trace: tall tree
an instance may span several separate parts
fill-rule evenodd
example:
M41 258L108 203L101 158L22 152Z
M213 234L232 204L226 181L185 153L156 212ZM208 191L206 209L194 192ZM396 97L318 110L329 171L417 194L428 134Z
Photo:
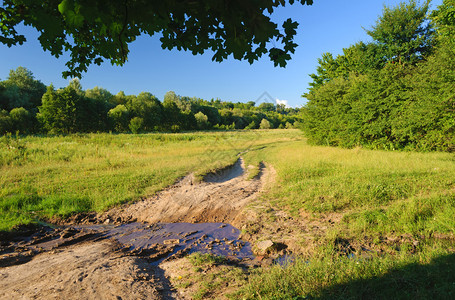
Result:
M52 85L48 87L42 99L42 106L39 107L39 112L37 117L44 129L51 133L71 133L81 131L80 128L83 123L80 118L85 115L80 112L84 107L82 103L83 99L79 93L71 86L56 91Z
M408 3L402 2L394 8L385 6L382 15L371 29L366 31L378 45L382 47L383 58L387 61L393 61L414 64L422 59L431 52L434 40L434 30L431 23L428 20L427 15L429 8L430 0L426 0L423 5L419 5L415 0L412 0Z
M146 92L141 92L137 97L131 98L127 105L127 109L132 115L132 116L141 118L143 122L142 125L143 126L142 130L149 131L154 131L155 127L160 125L161 123L163 112L163 108L161 103L155 96L150 93Z
M3 88L0 90L1 96L0 94L1 107L8 110L15 108L23 107L29 110L35 108L41 104L41 97L46 91L46 86L40 81L35 79L31 71L23 67L19 67L15 70L10 70L9 75L6 80L2 84Z

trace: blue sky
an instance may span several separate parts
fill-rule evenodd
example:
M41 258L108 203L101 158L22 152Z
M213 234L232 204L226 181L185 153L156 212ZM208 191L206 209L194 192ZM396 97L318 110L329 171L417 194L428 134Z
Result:
M324 51L339 54L343 48L360 41L370 40L362 27L370 28L381 14L383 5L392 6L398 4L400 0L353 0L349 1L331 0L314 0L313 6L304 6L297 4L276 10L272 18L280 23L290 17L300 24L295 41L299 46L286 68L274 67L267 55L251 65L245 61L238 61L231 58L221 63L211 62L212 53L208 52L203 55L195 56L188 52L162 50L157 36L152 37L142 36L131 45L129 60L124 66L111 66L108 61L99 66L91 66L81 81L83 88L89 89L99 85L114 94L122 90L127 94L137 94L143 91L150 92L162 100L165 93L171 90L180 95L207 99L218 98L224 101L256 101L265 91L275 99L284 100L292 107L304 105L304 99L300 97L306 90L310 81L308 74L314 73L318 59ZM0 44L0 79L4 80L8 76L9 70L22 66L32 71L35 77L47 85L51 83L58 87L66 86L69 81L62 78L61 74L65 67L68 56L64 55L58 59L43 51L37 40L38 35L33 29L23 28L21 33L26 35L28 41L23 45L10 48ZM435 9L443 0L434 0L432 5Z

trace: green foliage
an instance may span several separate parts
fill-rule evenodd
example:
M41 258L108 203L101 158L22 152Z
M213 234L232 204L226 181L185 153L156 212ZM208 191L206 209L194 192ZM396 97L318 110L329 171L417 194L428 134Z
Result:
M32 117L29 111L22 107L18 108L15 108L10 111L9 115L11 119L12 127L12 132L28 133L32 131L34 126Z
M128 2L117 0L107 2L98 0L94 1L70 0L45 2L40 5L24 0L5 0L0 7L0 42L9 46L24 43L25 37L17 33L16 26L21 23L36 28L40 34L39 40L43 49L50 51L53 56L60 57L64 50L70 52L70 59L66 64L69 69L62 74L66 77L81 77L81 73L86 72L89 65L94 64L100 65L104 60L109 60L112 64L123 65L129 53L129 44L142 34L152 36L159 33L162 49L190 50L194 55L203 53L209 49L214 52L212 60L221 62L231 55L236 59L252 63L264 54L268 54L274 65L284 67L297 46L293 41L298 23L288 19L282 23L282 30L278 30L278 26L270 17L276 8L296 2L266 0L247 2L238 0L232 1L225 0L214 3L208 0L190 2ZM297 3L311 5L313 0L302 0Z
M377 21L376 25L369 30L367 32L379 46L383 55L387 61L393 61L401 63L409 63L414 64L422 59L431 52L433 44L433 33L432 24L427 21L427 16L430 0L427 0L423 5L419 6L415 0L410 0L409 3L400 2L395 8L384 7L383 14Z
M161 123L163 112L163 108L161 103L155 96L150 93L146 92L142 92L136 97L131 97L126 106L131 115L142 119L143 121L142 130L147 131L153 131L155 127L160 125Z
M80 107L81 97L74 88L70 86L64 89L58 90L56 91L51 85L47 90L42 99L42 106L39 107L39 111L37 118L46 130L51 133L66 133L77 132L78 128L78 118Z
M324 54L317 69L317 74L310 75L313 79L308 93L304 95L309 101L303 110L304 128L311 143L347 147L363 146L376 149L407 149L453 151L455 138L453 101L451 99L455 93L454 86L453 50L455 43L450 43L443 34L435 35L433 28L434 24L426 19L429 3L418 6L414 0L407 4L403 2L394 8L385 7L383 14L369 33L373 38L373 44L360 43L343 50L344 54L335 59L329 54Z
M12 130L12 122L8 112L5 110L0 110L0 134L4 134L10 132L11 134Z
M193 116L195 117L197 123L198 129L207 129L209 126L208 117L204 114L201 112L199 112Z
M260 111L267 112L275 111L276 109L275 105L271 103L263 102L265 103L260 103L258 106L258 108Z
M286 122L293 123L300 119L299 110L269 103L262 104L255 108L255 102L243 103L224 102L219 99L209 101L194 97L180 96L171 91L165 94L163 103L152 94L148 92L142 92L138 95L126 95L123 91L114 96L108 91L100 87L84 91L77 77L71 80L66 88L57 90L50 86L47 91L35 106L10 108L9 101L3 92L12 90L16 91L18 103L28 103L29 97L27 93L20 94L21 87L30 86L34 81L38 86L42 84L33 78L30 71L19 67L17 71L12 71L12 79L16 78L13 85L7 81L0 81L0 104L7 109L1 110L0 119L0 134L19 131L24 134L43 132L48 133L103 132L111 131L126 132L131 130L129 126L133 118L138 118L142 120L142 125L135 119L132 126L136 132L150 132L157 131L178 132L188 130L205 129L203 130L216 129L228 130L237 129L257 129L262 119L266 118L270 123L271 128L284 128ZM13 86L8 90L4 86Z
M46 86L38 80L35 80L32 72L24 67L19 67L15 70L11 70L6 80L1 83L2 87L0 90L0 109L11 110L15 108L23 107L28 110L35 108L41 104L41 98L46 90Z
M129 113L127 109L124 105L120 104L114 108L110 110L109 109L108 115L111 120L112 123L115 131L120 132L126 132L128 129Z
M135 134L140 133L143 129L144 124L144 120L142 118L138 117L135 117L131 119L129 124L129 128L133 134Z
M436 24L440 39L447 43L455 43L455 4L454 0L444 0L442 5L439 6L437 10L432 13L432 19Z
M244 128L247 129L257 129L258 127L258 126L254 120L249 124L249 125Z
M260 125L259 124L259 129L270 129L271 127L271 126L270 122L266 119L262 119Z

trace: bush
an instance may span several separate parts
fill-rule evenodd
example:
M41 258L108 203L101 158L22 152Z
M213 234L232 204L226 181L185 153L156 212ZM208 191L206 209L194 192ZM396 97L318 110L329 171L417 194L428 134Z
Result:
M141 132L143 128L143 124L144 122L142 118L138 117L135 117L130 120L129 127L132 133L136 134Z
M267 119L262 119L260 124L259 129L270 129L272 127L270 123Z

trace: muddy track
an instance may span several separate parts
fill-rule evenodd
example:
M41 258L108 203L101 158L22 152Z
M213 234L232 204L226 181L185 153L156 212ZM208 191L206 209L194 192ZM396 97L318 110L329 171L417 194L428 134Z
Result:
M161 254L144 255L143 251L129 252L127 245L120 245L118 241L85 229L60 228L53 230L46 230L19 238L2 240L0 250L0 278L0 299L180 299L167 280L162 269L150 263L150 258ZM259 175L251 180L246 180L247 176L243 160L239 159L235 164L217 173L209 174L200 182L196 182L192 173L172 186L158 193L154 196L134 203L117 207L100 214L87 214L75 216L69 221L72 225L85 224L123 224L134 221L146 223L163 223L186 222L190 223L223 222L239 226L245 221L244 207L258 196L266 183L272 180L269 170L262 165ZM156 247L152 250L161 249L165 253L170 248Z
M244 161L240 158L235 164L219 172L206 175L202 182L197 182L193 174L187 176L174 185L147 199L135 203L114 208L98 216L97 219L105 222L116 221L129 221L133 220L141 222L154 223L159 222L163 223L186 222L192 223L219 222L229 223L235 226L241 221L240 213L245 205L257 197L258 192L262 189L269 176L268 170L262 166L259 175L251 180L246 180Z

